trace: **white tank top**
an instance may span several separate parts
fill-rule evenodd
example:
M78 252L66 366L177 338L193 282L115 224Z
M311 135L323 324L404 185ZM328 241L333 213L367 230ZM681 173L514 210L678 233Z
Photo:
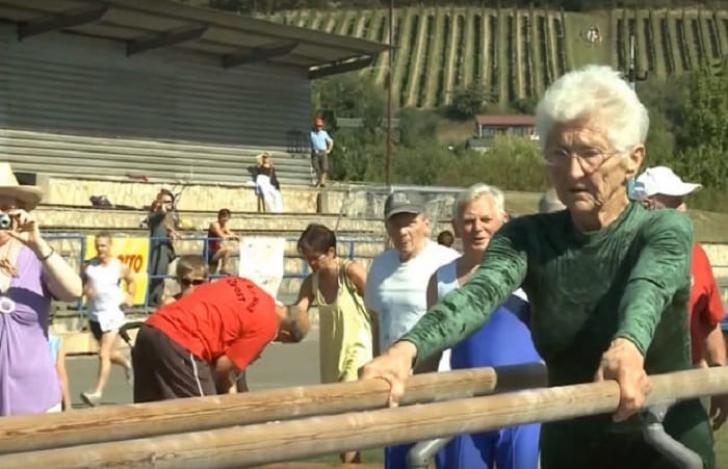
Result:
M438 300L443 298L448 293L460 287L457 277L457 259L455 259L437 269L436 274L437 290ZM450 363L451 349L447 349L443 351L438 367L438 372L449 371L451 368Z
M98 321L100 315L104 315L110 313L121 313L120 306L123 301L123 294L120 285L122 268L122 264L118 259L114 258L106 265L101 264L98 260L93 260L86 268L85 273L91 288L95 291L95 295L89 302L89 318Z
M443 298L447 293L460 287L458 282L456 269L457 259L456 259L440 267L436 272L437 289L438 299Z

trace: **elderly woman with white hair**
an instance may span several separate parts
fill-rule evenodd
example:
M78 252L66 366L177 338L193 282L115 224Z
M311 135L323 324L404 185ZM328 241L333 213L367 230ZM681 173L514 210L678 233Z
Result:
M621 399L616 415L588 417L544 424L541 433L542 468L549 469L596 467L645 468L670 467L670 461L644 442L637 413L650 389L649 373L660 373L691 368L686 310L690 287L689 271L692 229L689 219L676 211L648 210L627 198L627 181L636 174L643 159L649 122L647 110L627 83L610 67L591 66L564 75L551 85L537 108L536 123L549 177L567 210L518 218L505 225L490 241L481 265L465 286L448 294L387 352L365 366L363 378L383 378L392 385L391 400L398 401L412 365L462 340L488 320L495 309L519 286L526 290L531 306L530 327L536 348L547 364L549 385L559 386L614 378L620 385ZM668 411L664 424L669 435L700 455L706 468L714 465L712 438L705 411L698 400L679 402Z

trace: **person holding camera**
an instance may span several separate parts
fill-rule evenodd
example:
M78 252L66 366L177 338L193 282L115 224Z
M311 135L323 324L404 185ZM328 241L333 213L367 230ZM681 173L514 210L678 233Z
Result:
M174 247L171 241L182 238L177 231L178 222L175 211L175 195L169 190L164 188L159 191L148 215L146 221L150 231L150 257L149 272L150 276L148 284L149 304L155 306L161 304L164 291L164 281L169 269L169 265L175 257Z
M31 414L60 411L62 396L61 385L49 350L48 337L48 328L51 300L73 301L82 295L82 283L79 275L47 242L40 233L38 221L32 211L42 199L42 190L35 186L19 185L8 162L1 162L0 167L0 416Z

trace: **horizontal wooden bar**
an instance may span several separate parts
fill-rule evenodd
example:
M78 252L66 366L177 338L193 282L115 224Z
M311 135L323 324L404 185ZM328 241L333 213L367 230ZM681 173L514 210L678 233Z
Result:
M263 422L387 407L388 385L380 379L345 383L287 388L241 394L182 399L146 404L107 406L64 413L3 418L0 427L0 453L6 453L112 441L210 429ZM540 364L496 368L485 368L416 375L409 379L403 405L489 394L495 391L545 385L545 368Z
M0 467L7 469L34 467L79 468L83 467L168 468L193 467L220 468L258 466L263 464L304 458L354 449L363 449L457 434L486 431L524 423L553 421L582 416L614 412L619 404L620 392L616 380L531 390L390 409L367 411L190 433L0 456ZM691 370L652 376L653 391L648 397L646 406L701 396L728 393L728 367Z

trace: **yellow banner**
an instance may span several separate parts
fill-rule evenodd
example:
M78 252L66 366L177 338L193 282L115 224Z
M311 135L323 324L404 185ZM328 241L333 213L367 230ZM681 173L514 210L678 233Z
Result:
M116 237L112 239L112 252L121 262L129 267L135 282L135 304L139 305L144 304L147 289L148 277L148 267L149 239L138 237ZM86 236L85 244L86 262L96 256L94 241L94 236ZM122 288L126 289L126 285L122 285Z

